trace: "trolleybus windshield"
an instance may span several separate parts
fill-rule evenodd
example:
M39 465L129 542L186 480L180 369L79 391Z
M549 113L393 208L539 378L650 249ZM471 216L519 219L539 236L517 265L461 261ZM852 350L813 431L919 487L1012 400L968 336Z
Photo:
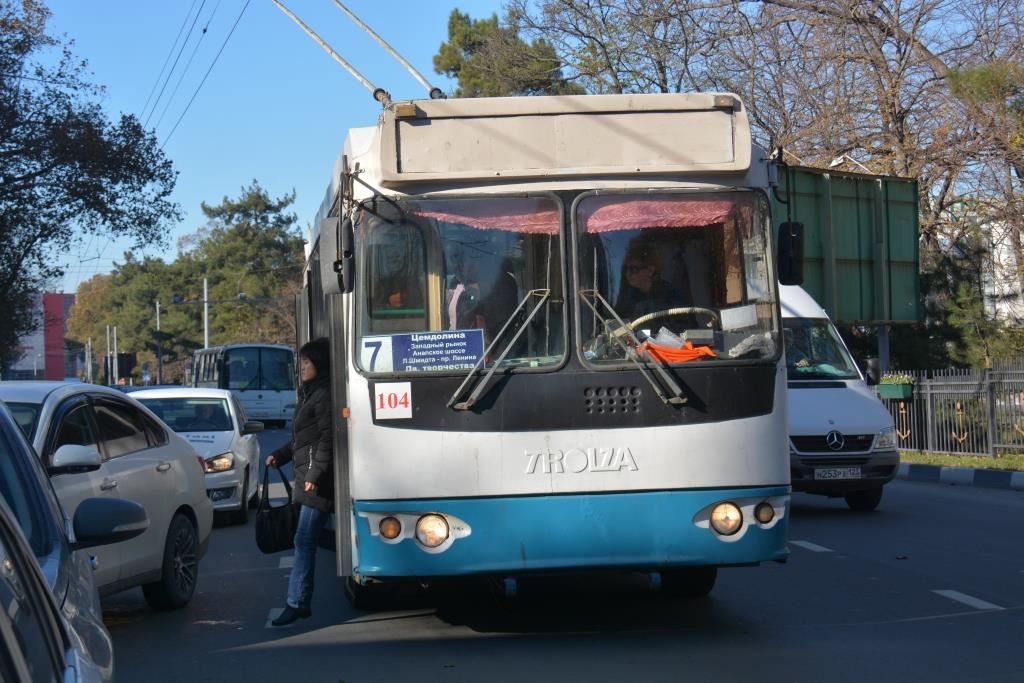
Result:
M621 364L635 359L662 363L713 362L778 358L778 323L768 246L769 212L761 193L734 191L713 193L689 192L593 194L577 200L574 216L578 253L580 349L584 358L597 365Z
M487 367L501 358L501 367L542 368L558 365L566 353L561 245L561 204L551 196L369 201L355 215L360 238L361 287L357 311L360 367L367 372L396 373L427 372L461 374L476 367ZM542 302L534 312L534 300Z

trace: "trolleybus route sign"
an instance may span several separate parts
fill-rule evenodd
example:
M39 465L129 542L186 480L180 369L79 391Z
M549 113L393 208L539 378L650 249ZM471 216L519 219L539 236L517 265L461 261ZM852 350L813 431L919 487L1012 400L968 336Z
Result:
M363 337L361 345L361 364L369 372L410 372L456 370L471 370L483 356L483 329L466 329Z

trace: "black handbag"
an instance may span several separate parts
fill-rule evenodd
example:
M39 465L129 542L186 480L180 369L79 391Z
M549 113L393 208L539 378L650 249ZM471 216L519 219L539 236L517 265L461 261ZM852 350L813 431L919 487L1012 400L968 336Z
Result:
M298 511L292 503L292 492L291 485L279 467L274 466L284 483L289 501L283 505L271 506L269 496L269 475L270 467L266 467L263 475L262 490L256 514L255 525L256 542L259 550L266 554L271 554L294 548L294 538L298 522Z

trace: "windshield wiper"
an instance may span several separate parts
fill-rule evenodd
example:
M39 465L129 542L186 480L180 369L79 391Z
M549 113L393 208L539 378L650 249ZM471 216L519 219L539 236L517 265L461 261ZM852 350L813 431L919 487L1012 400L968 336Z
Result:
M648 354L655 362L654 367L658 372L660 378L668 388L672 395L668 396L653 378L646 365L638 360L636 350L642 345L630 326L619 315L597 290L580 290L579 294L581 299L589 306L598 317L604 319L594 304L589 301L587 297L591 296L606 308L619 326L613 329L605 322L605 326L609 340L614 340L623 350L626 358L635 364L664 403L671 405L682 405L687 403L687 399L683 395L682 390L667 371L665 362L653 354ZM632 345L627 344L624 338L628 338Z
M550 289L535 289L529 291L518 304L472 369L448 401L447 407L462 411L471 409L477 402L487 386L490 379L545 302L550 296ZM485 376L474 387L466 401L456 402L466 387L475 376L507 330L508 330L521 310L532 296L538 296L539 300L515 334L506 345Z

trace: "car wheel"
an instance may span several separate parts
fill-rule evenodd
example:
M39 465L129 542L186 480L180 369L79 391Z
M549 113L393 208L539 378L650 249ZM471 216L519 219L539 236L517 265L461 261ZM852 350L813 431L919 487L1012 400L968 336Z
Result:
M250 502L249 489L249 472L247 468L244 474L243 485L243 489L240 498L240 505L239 509L231 512L230 517L231 521L236 524L247 524L249 517Z
M198 539L196 530L191 521L184 515L179 513L174 516L170 525L165 543L161 576L160 580L142 586L146 602L155 610L167 610L180 608L188 604L195 590L198 572Z
M661 589L663 593L673 597L702 597L708 595L713 588L717 577L717 566L693 566L661 571Z
M849 493L844 496L846 502L851 509L861 511L870 511L875 509L879 504L882 497L883 489L881 486L870 490Z

